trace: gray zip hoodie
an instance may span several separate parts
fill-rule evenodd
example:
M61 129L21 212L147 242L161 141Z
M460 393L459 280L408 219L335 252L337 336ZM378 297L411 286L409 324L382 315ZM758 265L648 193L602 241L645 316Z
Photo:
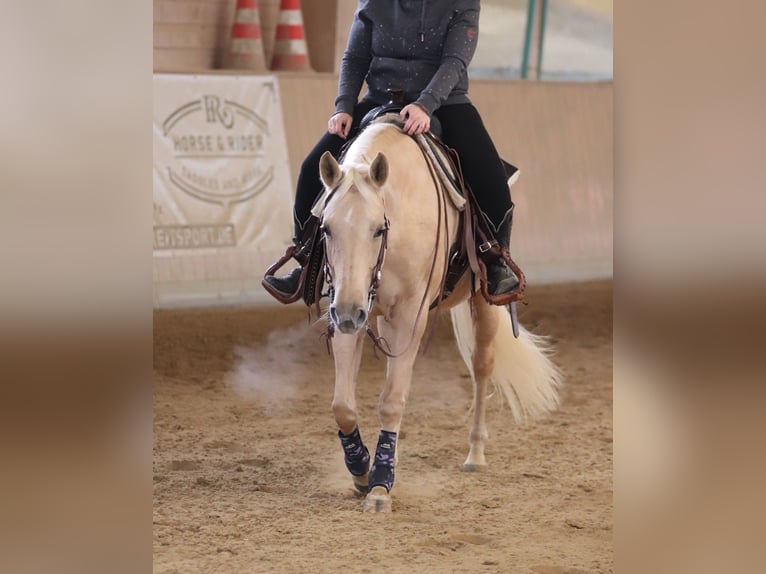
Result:
M480 0L360 0L350 32L348 44L342 60L337 97L335 101L336 112L352 113L365 78L369 89L363 98L383 105L391 98L386 89L397 88L404 91L406 101L415 102L431 114L443 104L469 103L467 68L474 54L478 39Z

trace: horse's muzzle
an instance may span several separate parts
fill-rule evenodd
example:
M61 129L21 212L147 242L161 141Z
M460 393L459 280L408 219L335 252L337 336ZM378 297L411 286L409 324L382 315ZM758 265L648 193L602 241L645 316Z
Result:
M338 306L332 305L329 309L330 318L336 327L344 334L353 334L357 332L366 324L368 315L366 309L358 305L353 306L339 310Z

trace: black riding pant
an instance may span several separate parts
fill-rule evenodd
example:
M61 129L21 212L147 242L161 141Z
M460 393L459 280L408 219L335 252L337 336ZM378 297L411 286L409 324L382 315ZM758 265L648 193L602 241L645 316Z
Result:
M299 228L308 220L314 203L323 190L323 185L319 176L319 161L325 151L329 151L337 160L345 143L357 135L360 123L365 114L379 105L372 102L362 101L355 106L352 124L349 134L348 139L326 132L307 156L302 163L297 182L296 196L294 210L294 218L296 226L296 237L300 237Z
M442 138L445 144L455 149L459 155L465 179L474 193L479 205L497 228L511 204L511 199L502 162L476 108L471 104L456 104L440 107L434 114L440 121L443 133ZM329 151L337 159L346 140L334 134L325 133L303 162L298 178L294 214L296 225L296 236L300 236L297 227L308 220L312 206L322 191L323 187L319 175L319 161L324 151ZM367 112L376 107L375 103L363 100L355 107L349 140L356 135L361 120Z
M471 103L442 106L433 113L441 121L443 142L456 150L459 156L465 180L473 192L480 207L496 228L512 205L506 176L502 161L489 135L477 110Z

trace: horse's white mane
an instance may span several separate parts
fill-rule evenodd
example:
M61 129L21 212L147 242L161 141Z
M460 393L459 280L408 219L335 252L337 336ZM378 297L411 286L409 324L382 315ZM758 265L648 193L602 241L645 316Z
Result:
M370 165L377 154L371 151L372 146L375 141L379 142L381 137L393 138L396 134L401 133L398 128L390 124L374 124L362 132L348 149L344 158L340 165L343 172L343 178L335 193L342 195L353 186L367 199L372 199L368 178ZM325 189L310 212L316 217L321 217L330 190Z
M360 134L347 150L341 166L344 176L337 193L345 193L353 184L365 197L368 188L366 178L369 172L369 168L379 149L395 149L396 139L402 135L401 121L397 114L387 114L375 120ZM466 201L454 184L451 174L445 172L442 166L450 164L442 151L428 142L425 135L413 136L426 155L454 207L459 211L463 211ZM312 209L312 214L319 218L325 207L328 192L326 188Z
M463 211L466 201L461 191L456 188L453 182L453 175L444 171L443 167L450 163L441 149L436 146L422 133L412 137L429 159L434 171L438 176L454 207L459 211ZM377 143L384 138L391 139L404 132L400 129L404 123L398 115L389 113L374 120L367 129L359 137L357 141L362 140L355 155L369 165L374 158L374 154L368 153L373 137ZM356 147L356 141L352 147Z
M401 130L397 126L390 123L378 123L376 119L368 128L363 131L347 150L343 163L344 166L352 164L363 164L367 166L373 161L376 154L371 153L370 149L375 141L378 146L386 146L386 140L393 140L402 134Z

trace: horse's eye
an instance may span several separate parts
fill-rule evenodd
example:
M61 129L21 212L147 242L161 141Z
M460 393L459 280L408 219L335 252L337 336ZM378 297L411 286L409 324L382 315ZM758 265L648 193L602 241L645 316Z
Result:
M385 228L382 226L378 228L374 234L374 238L377 238L382 236L384 232Z
M321 230L326 237L331 237L331 234L330 229L327 225L323 225L321 228Z

